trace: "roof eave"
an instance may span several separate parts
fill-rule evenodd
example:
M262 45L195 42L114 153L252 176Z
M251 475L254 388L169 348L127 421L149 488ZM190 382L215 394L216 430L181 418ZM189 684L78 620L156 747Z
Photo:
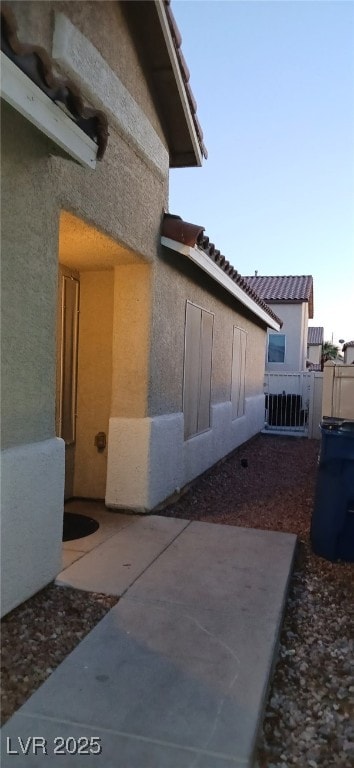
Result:
M170 148L170 167L186 167L193 166L202 167L203 156L195 126L180 68L167 17L164 0L154 0L158 18L160 24L176 86L176 94L179 114L182 110L190 141L190 146L189 151L179 152L174 153L173 148Z
M226 290L268 327L279 332L281 324L277 322L261 307L238 285L205 254L201 249L196 246L192 247L166 237L162 235L161 240L161 244L165 247L177 252L189 259L210 276L216 282Z

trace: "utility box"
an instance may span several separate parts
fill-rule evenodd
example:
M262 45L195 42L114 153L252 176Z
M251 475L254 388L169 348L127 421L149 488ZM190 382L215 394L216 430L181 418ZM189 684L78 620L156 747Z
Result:
M354 420L348 420L333 418L325 418L321 423L321 449L317 477L315 501L311 525L311 542L313 550L316 554L332 561L339 560L354 562Z

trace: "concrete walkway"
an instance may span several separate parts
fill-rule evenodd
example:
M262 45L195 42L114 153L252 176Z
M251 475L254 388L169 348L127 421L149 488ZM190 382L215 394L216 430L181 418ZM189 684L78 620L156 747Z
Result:
M117 532L72 564L58 576L58 583L121 595L120 601L66 659L2 730L2 766L32 767L52 765L104 768L220 768L253 766L255 746L277 643L296 540L294 535L150 516L126 519ZM27 741L32 736L43 737L41 742ZM20 754L27 745L28 755ZM54 754L55 747L63 754Z

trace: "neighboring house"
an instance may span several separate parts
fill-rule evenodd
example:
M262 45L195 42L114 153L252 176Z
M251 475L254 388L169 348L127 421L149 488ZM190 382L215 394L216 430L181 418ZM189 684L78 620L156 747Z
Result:
M324 327L308 327L307 348L307 366L308 370L316 370L320 371L321 369L322 346L324 341Z
M344 364L353 364L354 362L354 340L345 343L342 348L342 352L344 353Z
M167 2L57 3L15 2L2 8L2 358L2 613L6 613L54 578L60 569L64 495L105 499L109 508L149 511L261 429L264 422L263 371L267 328L279 332L282 322L205 237L204 229L167 214L169 167L200 166L206 153L180 45L180 37Z
M313 318L313 279L311 275L301 276L255 276L243 277L247 283L273 310L281 319L283 323L280 334L271 329L268 330L267 346L265 368L266 372L287 372L306 371L308 327L308 320Z

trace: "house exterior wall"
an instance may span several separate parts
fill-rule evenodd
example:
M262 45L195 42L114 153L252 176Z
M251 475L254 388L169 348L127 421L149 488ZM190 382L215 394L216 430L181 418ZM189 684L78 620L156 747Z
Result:
M130 507L141 512L151 509L181 488L243 442L261 430L264 425L264 404L263 383L266 330L247 318L237 302L229 299L222 289L218 290L200 271L178 263L171 264L168 252L163 249L160 263L153 268L153 292L154 300L150 369L150 381L148 411L145 417L111 419L110 426L111 451L109 451L106 502L108 506L120 508ZM213 334L211 390L211 423L209 429L186 440L184 434L183 393L186 304L187 300L214 315ZM245 403L245 414L238 419L232 419L231 385L233 335L234 325L247 332ZM173 253L174 262L181 257Z
M306 370L307 350L308 326L308 321L309 317L308 310L308 302L303 302L301 306L302 308L301 331L301 336L300 359L300 370Z
M101 3L91 0L57 2L53 1L49 3L44 0L35 3L25 0L16 1L13 5L18 23L18 37L26 42L42 45L50 54L52 50L56 14L62 13L93 45L125 86L158 134L161 140L165 142L164 132L157 114L148 80L141 58L138 54L128 26L122 3L112 0L105 0L104 13Z
M111 380L106 380L95 419L78 420L77 465L75 469L75 493L88 496L103 493L105 464L107 458L106 502L109 506L148 511L261 429L264 422L263 376L265 331L195 267L183 268L159 248L161 218L168 199L168 149L149 89L118 3L36 3L13 3L23 40L41 44L51 53L53 37L63 70L72 75L92 104L108 110L110 137L104 158L93 173L72 162L12 108L3 107L3 275L4 315L3 338L3 464L4 468L2 541L6 594L2 609L6 613L54 578L60 568L64 481L64 443L55 436L56 315L61 212L66 211L118 243L135 257L129 263L113 262L109 271L98 274L80 268L83 313L78 368L83 383L78 392L80 410L100 395L93 372L95 363L108 370L109 347L112 343ZM183 397L184 325L187 299L215 314L211 395L211 429L184 441ZM233 327L238 325L248 333L244 416L232 420L231 385ZM105 456L98 456L92 444L95 432L107 429L109 400L108 448ZM100 350L93 321L103 303L102 328L105 343ZM96 357L91 360L88 347L89 339ZM57 26L56 10L65 13Z
M279 333L285 334L286 338L285 359L284 363L269 363L266 355L266 371L270 372L279 371L286 372L306 370L307 332L308 312L308 308L306 303L291 304L271 302L271 308L284 323ZM273 332L268 330L268 335Z
M344 352L344 363L349 365L350 363L351 365L354 361L354 348L353 346L351 347L347 347Z
M104 498L106 485L107 463L107 451L99 452L94 444L94 436L99 432L104 432L107 436L111 406L112 372L113 301L114 297L114 270L82 272L80 276L80 308L78 360L77 425L74 477L74 496L82 496L94 498Z
M4 104L2 116L2 291L3 295L2 434L3 487L2 496L2 534L3 562L5 595L2 605L3 612L9 611L54 578L60 569L64 478L64 445L55 435L56 316L57 298L59 222L61 209L68 210L124 245L148 263L157 258L157 245L162 212L167 203L168 179L167 145L126 26L114 17L122 12L112 2L106 17L97 24L98 3L67 3L64 10L73 18L78 14L81 28L114 67L113 78L104 70L108 83L105 99L109 99L117 84L131 91L130 106L146 128L148 141L146 151L137 150L114 120L110 121L110 137L105 157L93 173L58 154L57 148L15 111ZM20 37L25 41L40 43L51 53L55 3L26 3L13 3L13 9L20 26ZM20 562L25 564L16 570L16 579L13 578L13 565ZM91 68L86 77L96 78ZM115 26L121 47L116 45ZM139 129L139 119L131 131ZM26 558L21 557L26 547Z
M311 363L316 364L320 364L321 360L322 345L308 345L308 351L307 358Z

